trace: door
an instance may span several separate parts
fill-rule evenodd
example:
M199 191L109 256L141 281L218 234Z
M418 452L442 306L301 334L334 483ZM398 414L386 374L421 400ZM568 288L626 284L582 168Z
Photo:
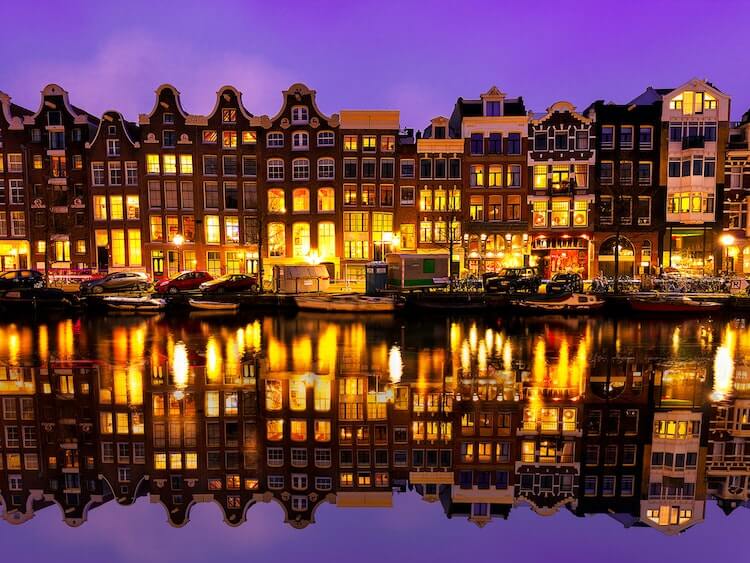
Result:
M164 273L164 259L162 251L152 251L152 274L154 278L159 278L163 277Z
M109 255L107 247L101 246L97 246L97 264L99 272L107 272L109 263Z
M167 266L168 270L167 273L168 277L172 277L175 274L179 272L179 255L177 251L169 250L167 253Z

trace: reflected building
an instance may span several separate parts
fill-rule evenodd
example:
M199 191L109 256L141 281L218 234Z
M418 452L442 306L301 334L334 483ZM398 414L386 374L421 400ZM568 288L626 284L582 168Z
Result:
M300 529L314 522L322 503L342 507L392 508L396 494L416 494L450 518L465 518L480 527L527 506L540 515L552 515L564 508L577 515L608 514L626 526L650 527L671 535L704 520L706 499L712 495L726 512L747 504L749 470L745 445L750 407L746 365L735 359L748 343L741 326L709 327L672 326L674 332L655 337L658 327L631 325L620 327L571 319L492 323L481 321L417 321L412 325L352 319L333 322L319 316L301 314L292 319L273 318L215 323L200 317L172 327L163 320L123 320L108 327L97 340L87 339L84 326L64 324L33 331L17 326L0 328L0 350L8 360L0 369L0 513L9 523L25 523L38 511L57 504L67 525L83 524L92 509L111 501L127 506L141 497L162 505L171 526L184 526L196 503L217 503L228 526L240 526L256 503L277 503L286 523ZM74 359L84 351L100 360Z

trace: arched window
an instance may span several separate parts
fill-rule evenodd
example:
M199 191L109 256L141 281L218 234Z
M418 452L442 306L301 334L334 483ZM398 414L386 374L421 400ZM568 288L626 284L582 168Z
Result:
M284 163L283 159L277 158L272 158L267 161L267 178L269 181L280 180L284 180Z
M309 136L307 132L303 132L294 132L292 136L292 140L293 144L292 146L293 150L307 150L309 147Z
M304 106L294 106L292 109L292 122L296 124L307 123L309 119L308 108Z
M328 146L334 146L335 142L335 137L333 131L321 131L317 133L317 144L319 147Z
M318 212L333 212L335 209L335 193L333 188L318 188Z
M285 244L285 227L283 223L269 223L268 228L268 242L269 256L283 257L286 253Z
M335 226L333 222L322 222L318 224L318 253L321 258L330 258L335 257L336 253L335 248Z
M335 166L333 158L319 158L317 164L318 169L317 171L318 179L323 179L330 180L334 179L335 173Z
M309 255L310 251L310 227L309 223L303 222L293 223L293 257L304 257Z
M280 189L269 189L268 192L268 209L269 213L285 213L285 202L284 191Z
M293 191L293 212L301 212L308 213L310 210L310 199L309 190L306 188L298 188Z
M310 168L309 159L305 158L299 158L293 160L292 164L293 180L309 180L310 176Z

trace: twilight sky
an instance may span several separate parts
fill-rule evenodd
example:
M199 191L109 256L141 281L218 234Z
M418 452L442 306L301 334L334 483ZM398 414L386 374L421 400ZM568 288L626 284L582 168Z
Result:
M111 2L78 0L5 0L2 9L0 88L24 106L37 110L41 88L55 81L71 92L71 102L99 116L106 109L120 109L130 120L151 110L156 86L169 81L182 92L183 106L191 113L207 113L213 106L217 88L230 83L243 91L245 105L254 114L273 114L280 108L280 91L300 80L318 91L321 110L330 113L346 108L394 108L402 110L402 126L423 128L433 115L449 115L458 96L476 97L494 83L511 96L523 95L529 108L540 112L559 99L568 99L581 109L597 98L625 103L649 85L672 88L694 77L707 78L733 97L732 116L736 119L750 107L750 70L746 32L742 24L750 21L750 4L747 0L553 1L520 1L433 0L429 2L349 1L160 0Z

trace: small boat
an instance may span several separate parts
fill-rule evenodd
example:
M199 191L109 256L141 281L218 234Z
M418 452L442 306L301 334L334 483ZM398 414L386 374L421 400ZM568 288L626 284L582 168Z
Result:
M188 301L191 307L198 310L205 311L235 312L239 309L239 303L222 302L218 301L212 301L193 299L189 299Z
M154 312L163 310L166 306L166 300L162 299L146 297L113 297L103 297L104 303L111 309L117 311L140 312Z
M513 306L524 312L543 313L568 313L591 312L602 308L606 302L598 296L579 293L565 293L563 294L548 296L537 296L526 299L515 300L512 302Z
M329 295L305 295L295 296L295 300L297 307L301 310L324 312L343 312L374 313L393 312L396 308L396 301L391 297L379 297L354 294L337 295L333 294Z
M686 296L677 296L675 297L636 297L629 300L631 308L635 311L643 313L678 314L701 314L715 312L719 311L724 307L723 303L710 301L698 301Z
M409 294L406 298L406 307L427 311L437 311L454 313L484 311L487 307L487 295L481 292L428 292L424 293L415 293Z

